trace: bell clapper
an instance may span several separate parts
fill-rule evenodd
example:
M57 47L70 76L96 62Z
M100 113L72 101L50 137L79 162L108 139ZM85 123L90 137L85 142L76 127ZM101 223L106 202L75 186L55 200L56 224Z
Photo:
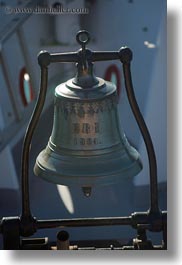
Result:
M84 186L86 187L82 187L82 189L84 196L89 197L91 196L92 187L88 186Z

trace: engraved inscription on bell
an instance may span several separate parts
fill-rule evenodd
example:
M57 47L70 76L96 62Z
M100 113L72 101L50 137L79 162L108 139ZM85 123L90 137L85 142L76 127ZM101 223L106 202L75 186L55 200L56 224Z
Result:
M74 140L74 145L79 145L83 146L87 145L88 146L93 145L97 145L100 143L101 145L101 140L98 139L100 138L97 138L96 134L99 134L99 124L100 123L96 122L92 124L87 122L88 123L85 122L81 123L73 123L73 132L75 136L73 142ZM95 136L95 137L92 136L96 135ZM81 136L83 137L80 137Z
M56 148L60 149L63 148L75 150L98 150L107 148L116 145L120 143L120 134L119 129L117 125L118 124L117 109L116 97L113 95L109 97L102 100L88 101L78 101L64 100L57 97L55 104L55 117L53 131L51 137L51 141L54 145L54 142L57 143Z
M87 134L92 133L99 133L99 123L97 122L95 122L94 125L87 123L73 123L73 132L76 134L83 133Z

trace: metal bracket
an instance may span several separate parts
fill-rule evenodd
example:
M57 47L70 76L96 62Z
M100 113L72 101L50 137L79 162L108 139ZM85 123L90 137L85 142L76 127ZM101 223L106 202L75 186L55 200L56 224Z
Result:
M6 217L2 219L1 224L1 231L3 235L3 239L4 247L5 250L16 250L20 249L20 218L18 217Z

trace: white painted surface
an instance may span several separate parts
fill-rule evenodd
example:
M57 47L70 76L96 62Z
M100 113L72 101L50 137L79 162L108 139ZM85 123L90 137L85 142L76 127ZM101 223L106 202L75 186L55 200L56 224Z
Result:
M156 54L154 65L151 71L151 81L149 87L149 91L146 104L144 118L149 129L153 142L156 153L156 157L158 166L158 182L167 182L167 116L166 118L167 111L166 107L167 101L167 85L166 68L167 64L166 59L166 20L164 15L163 17L158 35L157 44L157 56ZM139 148L142 158L144 167L142 171L139 175L135 177L134 183L137 185L145 185L149 183L148 158L145 147L143 140Z
M63 14L54 15L55 37L57 42L64 44L71 45L76 44L75 34L81 29L80 26L80 15L76 14L72 14L62 13ZM49 0L49 5L53 7L55 3L61 3L62 5L62 9L64 10L70 9L83 8L84 6L84 1L82 0L75 0L69 1L63 0L61 1Z

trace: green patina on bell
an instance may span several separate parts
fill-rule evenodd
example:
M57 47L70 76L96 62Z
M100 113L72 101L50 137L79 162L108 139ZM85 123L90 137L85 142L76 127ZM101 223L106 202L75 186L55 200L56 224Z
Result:
M97 77L93 74L93 65L87 57L88 49L86 54L84 49L80 50L81 58L77 64L77 73L75 78L71 79L64 83L57 86L55 90L55 104L53 130L46 148L41 152L37 158L34 170L35 174L53 183L67 185L67 186L76 184L82 187L91 187L97 184L110 184L122 181L124 178L136 176L142 169L142 165L139 153L129 144L125 135L120 128L117 107L118 103L116 86L112 83Z

